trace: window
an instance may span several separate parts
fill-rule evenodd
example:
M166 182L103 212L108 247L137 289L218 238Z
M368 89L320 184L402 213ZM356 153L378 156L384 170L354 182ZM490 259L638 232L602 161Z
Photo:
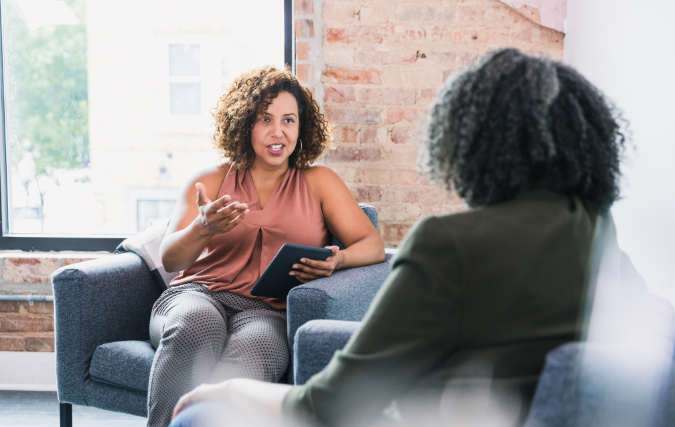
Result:
M0 0L2 67L2 148L0 155L0 198L2 202L1 249L71 250L112 250L122 239L170 216L180 188L195 172L220 161L211 145L212 121L210 111L232 80L244 71L261 65L292 63L292 0L262 0L250 3L233 0L200 0L162 3L140 0L122 6L113 0Z

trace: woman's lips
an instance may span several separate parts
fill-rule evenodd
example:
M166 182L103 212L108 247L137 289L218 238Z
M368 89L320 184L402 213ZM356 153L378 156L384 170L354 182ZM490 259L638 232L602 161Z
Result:
M269 152L274 155L278 155L282 154L284 146L283 144L274 144L276 145L271 145L267 147Z

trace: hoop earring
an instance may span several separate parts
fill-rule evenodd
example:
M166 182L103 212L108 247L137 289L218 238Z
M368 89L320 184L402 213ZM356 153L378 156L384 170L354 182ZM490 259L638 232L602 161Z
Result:
M298 140L299 142L300 140L300 150L299 148L298 152L302 151L303 148L302 141L299 137Z

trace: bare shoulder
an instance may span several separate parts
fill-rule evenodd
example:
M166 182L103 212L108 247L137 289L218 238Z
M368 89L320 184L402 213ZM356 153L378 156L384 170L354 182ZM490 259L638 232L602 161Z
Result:
M203 184L206 189L207 196L212 200L216 198L225 177L230 167L230 163L223 163L223 164L203 169L196 173L188 180L184 189L185 192L189 193L193 191L195 184L199 182Z
M328 185L333 184L339 181L339 182L344 184L342 180L336 172L329 167L324 165L317 164L308 167L304 171L308 181L313 186L315 185L320 186L328 184Z

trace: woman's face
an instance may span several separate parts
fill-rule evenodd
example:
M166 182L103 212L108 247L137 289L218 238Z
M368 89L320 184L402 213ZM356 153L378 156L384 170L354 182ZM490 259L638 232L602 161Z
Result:
M288 163L288 159L295 148L299 133L299 127L298 106L294 96L287 92L280 92L278 96L272 100L267 109L258 119L253 128L251 134L252 145L256 156L254 163L264 167L284 165Z

